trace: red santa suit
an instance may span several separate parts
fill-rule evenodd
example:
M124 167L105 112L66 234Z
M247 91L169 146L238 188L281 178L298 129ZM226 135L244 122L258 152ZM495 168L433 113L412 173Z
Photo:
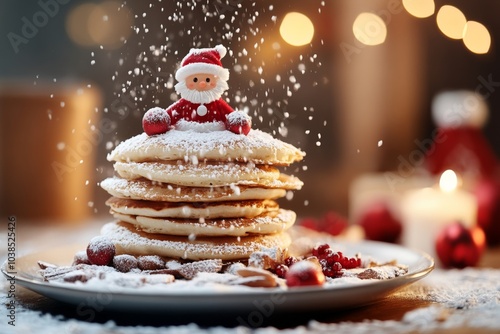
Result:
M170 106L166 110L171 119L171 125L175 125L180 119L202 123L218 121L221 122L225 122L228 114L232 113L234 111L222 98L205 104L193 103L182 97L180 100Z

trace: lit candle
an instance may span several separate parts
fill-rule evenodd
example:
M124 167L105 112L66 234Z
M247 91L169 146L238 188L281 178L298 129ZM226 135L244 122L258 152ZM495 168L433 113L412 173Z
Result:
M408 247L422 250L435 258L435 239L440 230L445 226L455 221L461 221L466 227L471 227L476 224L477 216L477 203L475 197L471 194L461 189L457 189L458 181L456 174L451 170L447 170L441 176L439 184L439 188L425 188L408 192L403 199L401 208L402 214L403 228L402 243Z

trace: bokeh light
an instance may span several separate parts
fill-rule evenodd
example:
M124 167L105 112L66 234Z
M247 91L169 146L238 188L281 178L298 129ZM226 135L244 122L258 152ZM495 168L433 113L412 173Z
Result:
M102 46L108 49L115 49L121 46L128 37L132 31L133 16L130 10L124 5L116 1L106 1L100 4L85 3L75 7L69 14L66 21L66 30L72 41L79 45L86 46Z
M372 46L381 44L385 41L387 34L387 28L385 23L380 17L375 14L366 12L358 15L353 24L353 31L355 38L363 44Z
M491 44L491 37L489 32L487 28L482 24L478 22L474 21L468 21L465 26L463 34L463 41L466 47L472 52L478 54L484 54L488 52L490 48Z
M279 29L281 37L289 44L293 46L300 46L308 44L311 42L314 35L314 27L312 22L306 15L296 12L291 12L286 14L281 24Z
M466 22L466 18L464 14L457 8L453 6L447 5L443 5L440 9L437 14L436 20L439 28L444 35L450 38L455 39L462 39Z
M97 5L90 3L84 3L72 9L68 15L66 19L66 31L71 40L77 44L83 46L91 46L95 44L87 29L88 19L92 12L96 9Z
M425 18L430 16L434 14L435 10L435 5L434 0L403 0L402 2L405 9L408 13L418 18Z

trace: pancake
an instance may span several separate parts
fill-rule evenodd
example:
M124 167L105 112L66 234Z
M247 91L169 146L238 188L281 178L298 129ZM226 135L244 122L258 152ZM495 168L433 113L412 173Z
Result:
M155 218L151 217L127 215L111 211L116 219L133 224L140 230L150 233L166 234L170 235L187 236L193 235L198 236L246 236L254 234L271 234L281 232L291 227L295 223L296 215L293 211L281 209L279 211L271 212L252 218L232 218L210 219L187 219L165 218Z
M246 237L199 237L192 241L186 237L172 236L160 234L151 234L136 230L133 225L123 222L105 224L102 228L101 234L109 238L115 245L117 254L146 255L155 255L193 260L211 259L234 260L247 259L251 254L264 248L273 248L286 249L292 241L286 232L268 235L258 235Z
M206 202L239 200L256 200L275 199L286 196L286 190L299 190L302 186L302 181L294 177L283 174L280 174L280 179L267 183L264 187L242 186L200 187L183 187L163 183L153 182L144 178L133 180L128 180L116 177L108 178L100 182L100 186L114 197L127 198L140 200L157 201L182 202Z
M285 166L303 159L306 154L294 146L277 139L268 134L256 129L252 129L247 136L237 134L227 131L198 132L193 130L180 131L173 129L163 134L153 136L149 136L145 133L130 138L119 144L108 156L108 161L134 162L157 161L157 160L170 161L182 160L187 161L250 162L257 164L267 164Z
M206 187L230 185L260 185L264 182L278 179L280 174L279 170L273 167L263 165L259 166L252 164L230 163L197 163L199 164L176 162L117 162L113 165L115 170L122 178L129 179L137 179L142 177L154 181L176 185L187 186Z
M186 218L193 219L205 218L206 219L236 217L242 217L251 218L272 211L276 211L280 208L277 203L271 200L249 201L237 201L217 202L213 203L207 202L180 202L176 203L170 202L158 202L138 200L126 199L112 197L105 202L114 212L129 215L152 217Z

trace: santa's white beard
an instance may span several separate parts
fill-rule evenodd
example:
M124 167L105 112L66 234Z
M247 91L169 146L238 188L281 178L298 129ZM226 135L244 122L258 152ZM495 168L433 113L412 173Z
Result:
M187 87L184 80L176 84L175 87L176 92L183 98L193 103L206 104L212 102L221 98L223 92L229 88L227 82L223 80L219 79L215 87L209 90L205 91L198 91L194 89L192 90Z

